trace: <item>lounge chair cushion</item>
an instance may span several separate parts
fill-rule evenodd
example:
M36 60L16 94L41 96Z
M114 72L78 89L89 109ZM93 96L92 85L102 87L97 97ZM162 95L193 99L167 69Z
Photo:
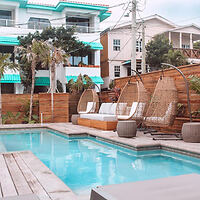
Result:
M117 106L117 113L118 115L122 115L126 114L127 103L119 103Z
M116 113L117 103L113 103L111 107L110 112L109 114L116 115Z
M145 121L146 120L148 122L162 124L168 124L171 118L171 113L173 108L175 104L176 103L171 102L173 103L170 103L166 112L164 116L162 117L156 117L154 116L150 117L146 117Z
M89 119L93 120L106 121L116 121L117 119L115 115L103 114L80 114L80 118Z
M86 111L80 111L79 114L93 113L95 112L96 104L96 102L88 102L87 105Z
M131 111L127 113L129 114L127 115L118 115L118 119L126 120L131 118L134 114L135 113L137 108L138 102L133 102L131 108L129 107L127 107L128 112L129 110Z
M101 108L100 106L99 114L110 114L111 112L111 108L113 103L102 103Z
M144 103L140 102L137 107L137 109L134 115L133 116L134 119L143 119L144 115L144 114L146 103Z

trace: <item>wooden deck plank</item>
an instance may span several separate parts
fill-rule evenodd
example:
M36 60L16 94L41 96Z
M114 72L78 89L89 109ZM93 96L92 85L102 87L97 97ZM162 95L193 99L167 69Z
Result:
M54 174L35 156L30 152L21 152L19 155L24 161L30 169L34 174L40 183L50 196L52 200L73 200L77 199L76 195Z
M0 155L0 181L2 192L2 196L4 197L13 196L17 195L17 192L14 185L9 172L7 168L6 162L5 161L3 155Z
M26 164L21 158L19 154L21 153L13 153L13 156L15 159L25 178L26 178L26 180L33 192L35 194L39 197L40 200L51 200L51 198L49 196L40 184L37 179L33 174Z
M11 176L17 191L17 192L19 195L32 194L32 191L29 186L27 182L26 181L26 180L18 166L12 154L5 154L4 157L7 164L8 170L9 168L10 174Z

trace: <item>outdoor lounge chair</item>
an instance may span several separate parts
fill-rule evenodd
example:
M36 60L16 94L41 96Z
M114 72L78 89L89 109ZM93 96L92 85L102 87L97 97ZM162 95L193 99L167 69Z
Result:
M128 120L132 119L138 121L142 121L145 115L150 99L150 95L145 88L142 82L143 81L138 81L135 83L131 83L129 80L126 85L124 87L122 91L118 101L116 111L118 121L119 120Z
M94 89L89 89L85 90L81 96L78 104L77 111L79 114L96 113L98 111L99 107L99 99L98 95Z
M78 120L78 124L81 125L96 128L104 130L112 130L116 129L117 124L116 109L117 103L102 103L98 113L80 113L80 116Z
M177 105L178 101L177 90L175 84L174 79L170 77L161 77L158 81L153 94L150 104L145 117L144 124L147 126L153 127L157 126L162 127L167 127L172 125L174 121L176 114Z
M151 101L144 120L143 123L146 127L168 127L173 125L176 115L178 99L177 89L176 88L174 80L172 77L160 77L155 88ZM177 137L175 138L170 138L172 139L176 139L174 140L180 139L179 134L165 133L154 133L157 131L153 130L148 130L143 133L151 133L151 135L171 135L171 136L175 135ZM154 137L153 139L170 139L168 138L158 138Z

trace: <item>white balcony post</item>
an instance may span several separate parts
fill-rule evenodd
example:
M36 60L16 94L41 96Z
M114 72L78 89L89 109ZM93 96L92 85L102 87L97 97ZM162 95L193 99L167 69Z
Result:
M180 37L179 35L180 39L180 48L182 48L182 33L180 31Z
M171 32L169 30L169 44L171 44Z
M190 49L193 49L193 35L194 34L190 33Z

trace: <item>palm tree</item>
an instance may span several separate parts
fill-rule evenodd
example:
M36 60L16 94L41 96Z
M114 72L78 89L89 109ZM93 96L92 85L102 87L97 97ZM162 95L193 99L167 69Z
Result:
M49 61L50 71L50 84L51 100L51 113L52 111L51 119L53 123L54 113L54 95L53 95L56 91L57 87L56 82L56 66L60 64L65 61L68 62L67 56L66 56L64 51L62 49L58 48L55 47L49 44L48 44L52 56L51 56Z
M21 51L23 55L23 56L27 58L28 62L31 62L32 79L31 86L30 106L29 113L29 123L31 123L32 117L33 98L35 85L35 79L36 67L38 63L40 63L42 67L50 65L49 64L50 56L49 49L48 44L47 46L44 42L38 41L36 41L35 38L32 42L32 45L28 46L26 49L22 47L17 48L17 50Z
M16 70L18 69L18 65L17 65L14 63L12 63L8 61L10 57L10 54L4 54L0 53L0 81L1 79L4 75L7 69L11 69L15 71ZM0 83L0 124L2 124L2 102L1 87L1 81Z

